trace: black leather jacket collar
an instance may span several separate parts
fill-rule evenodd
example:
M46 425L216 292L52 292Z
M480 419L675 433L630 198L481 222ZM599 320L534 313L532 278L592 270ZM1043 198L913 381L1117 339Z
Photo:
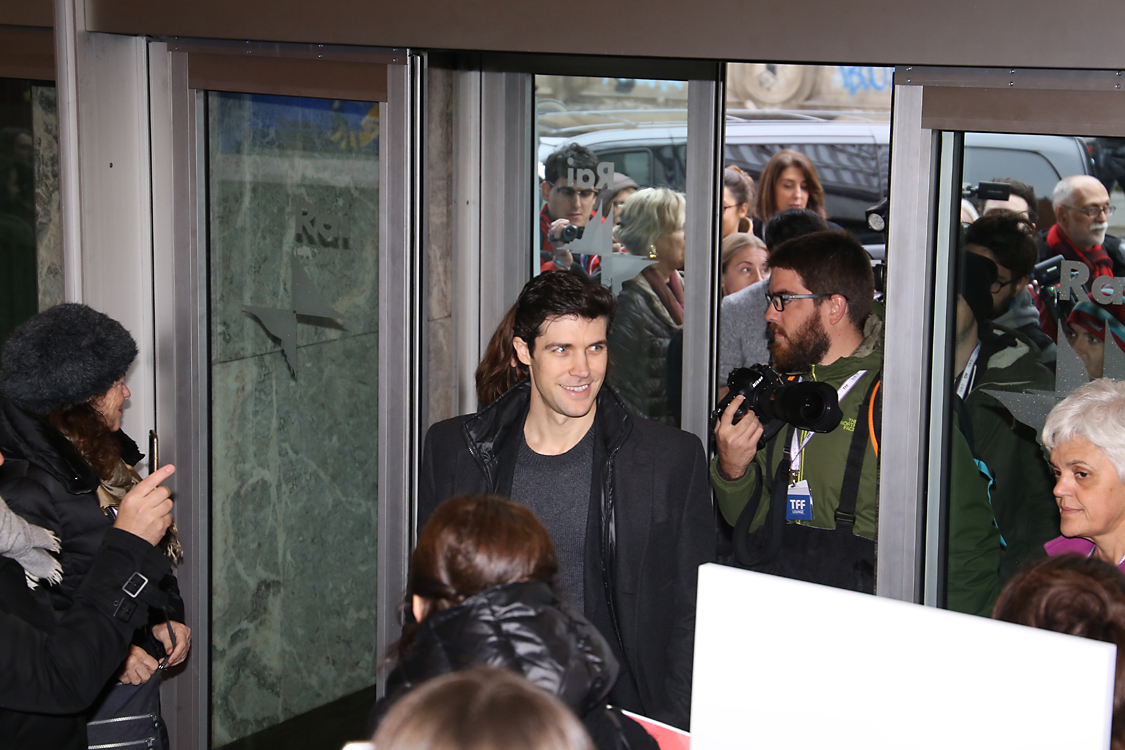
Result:
M604 638L590 622L566 609L546 584L538 581L524 581L490 588L464 601L461 605L437 612L428 617L417 634L414 647L388 678L387 693L392 700L422 681L476 664L504 667L526 676L539 686L556 695L581 717L602 705L618 674L618 664Z
M513 430L522 426L530 405L530 380L524 380L514 386L498 399L465 422L463 426L463 433L471 454L484 472L489 485L495 489L497 479L496 466ZM612 388L603 384L596 399L597 407L595 422L601 437L607 459L613 456L631 433L631 419L622 402Z

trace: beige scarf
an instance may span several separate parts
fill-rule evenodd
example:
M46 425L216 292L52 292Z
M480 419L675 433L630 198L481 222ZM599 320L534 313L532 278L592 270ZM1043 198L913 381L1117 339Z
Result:
M126 493L138 484L141 480L139 474L119 457L116 463L112 474L108 480L102 480L97 490L98 502L104 514L111 515L111 508L117 509ZM183 559L183 549L179 541L174 520L159 545L162 552L177 564Z

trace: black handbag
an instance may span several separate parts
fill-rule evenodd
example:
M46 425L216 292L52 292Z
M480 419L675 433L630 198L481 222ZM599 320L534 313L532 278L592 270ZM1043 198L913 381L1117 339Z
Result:
M139 685L112 683L102 694L94 705L93 713L87 724L87 742L89 750L131 750L168 750L170 745L167 729L161 715L160 694L161 672L167 665L170 656L166 655L156 672L144 683ZM169 623L168 628L174 649L175 637Z

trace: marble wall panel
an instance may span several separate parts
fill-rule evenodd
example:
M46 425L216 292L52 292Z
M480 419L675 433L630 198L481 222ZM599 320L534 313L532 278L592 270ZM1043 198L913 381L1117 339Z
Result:
M59 153L56 87L52 86L31 86L31 93L34 151L35 214L37 254L38 309L43 310L64 302L64 284L61 200L59 173Z
M245 154L222 152L220 139L212 139L210 169L210 235L212 273L212 357L220 362L279 350L279 346L242 307L250 305L284 309L291 304L292 263L301 264L326 302L340 314L340 328L311 325L299 325L299 342L303 344L378 330L378 245L379 227L378 160L370 157L340 158L312 152L286 151ZM305 202L320 211L348 215L349 238L345 241L298 235L297 210ZM241 111L248 105L244 99L211 95L210 119L213 131L247 126Z
M213 522L212 666L215 746L243 737L374 683L377 655L375 640L377 518L377 410L378 334L370 333L300 347L298 379L291 378L279 352L215 364L212 370L214 455L212 514Z
M238 138L227 131L251 126L245 98L211 95L210 197L212 452L212 744L222 746L375 683L377 582L376 577L378 462L378 161L360 153L353 158L276 149L271 134L254 133L255 150L229 148ZM291 309L291 264L300 262L325 302L341 313L338 328L300 322L294 375L279 348L243 305ZM303 201L337 210L349 207L349 241L330 246L296 237L295 205Z
M425 258L426 292L426 386L425 419L427 425L457 415L457 375L453 317L453 218L454 214L453 171L456 160L454 151L453 82L454 71L439 67L430 67L427 85L427 154Z

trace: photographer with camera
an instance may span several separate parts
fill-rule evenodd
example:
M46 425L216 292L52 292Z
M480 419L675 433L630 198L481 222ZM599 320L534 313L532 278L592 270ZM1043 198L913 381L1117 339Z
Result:
M540 213L540 253L541 271L562 270L583 276L600 275L596 256L579 256L575 258L568 248L569 243L580 237L590 220L598 192L595 185L572 184L568 175L578 174L580 170L588 170L590 174L597 174L598 157L587 148L571 143L552 153L544 162L544 178L541 184L541 195L545 203Z
M882 320L873 314L874 280L868 254L855 239L843 232L821 231L792 239L773 249L766 318L771 352L777 371L827 384L836 389L843 420L837 429L822 435L787 425L759 451L764 427L754 411L735 422L735 413L747 397L738 393L723 412L715 428L717 455L710 470L717 501L726 521L735 526L735 548L740 562L751 569L854 590L874 592L874 577L878 456L871 415L877 420L877 395L882 359Z
M760 444L766 428L754 411L737 420L736 414L745 402L761 402L757 394L737 394L722 413L715 427L717 453L710 470L716 498L725 519L735 527L734 542L737 560L748 569L869 593L874 592L881 406L882 328L881 309L874 309L874 279L869 256L856 240L844 232L826 231L793 238L773 250L766 320L773 360L778 371L830 386L836 392L841 418L838 427L819 435L820 425L790 423ZM948 592L949 608L987 615L998 591L999 536L993 524L985 479L977 472L963 438L953 433Z

